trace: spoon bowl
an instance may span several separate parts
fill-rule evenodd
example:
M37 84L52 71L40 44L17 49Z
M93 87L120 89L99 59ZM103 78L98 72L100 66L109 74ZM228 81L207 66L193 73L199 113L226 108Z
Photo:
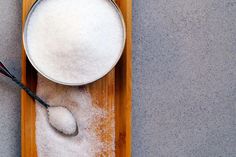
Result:
M61 134L61 136L70 137L70 136L74 137L72 136L77 136L79 132L78 130L78 126L76 122L76 128L75 132L74 132L71 134L66 134L56 128L50 123L49 124L57 133Z
M49 108L48 106L47 112L49 124L59 132L67 136L76 136L78 133L78 126L76 120L75 120L73 115L70 110L69 111L66 107L58 106L50 106Z

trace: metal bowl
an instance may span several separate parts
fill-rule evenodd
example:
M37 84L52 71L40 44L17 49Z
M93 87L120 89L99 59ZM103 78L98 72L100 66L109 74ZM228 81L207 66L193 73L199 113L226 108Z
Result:
M29 22L29 20L36 7L40 4L41 0L37 0L32 6L28 14L24 25L23 34L23 45L27 56L30 62L35 69L42 75L46 78L52 81L60 84L72 86L76 86L85 85L93 82L97 80L98 80L103 77L113 69L119 60L123 52L125 46L126 38L126 28L123 16L119 8L116 3L112 0L106 0L111 3L114 8L117 12L120 18L122 24L123 34L123 41L122 45L121 50L119 53L119 57L117 59L105 73L103 73L100 75L95 79L83 82L78 81L78 83L73 83L63 82L52 78L44 73L42 69L39 69L35 63L33 61L30 56L30 52L29 52L27 40L26 41L27 35L27 30Z

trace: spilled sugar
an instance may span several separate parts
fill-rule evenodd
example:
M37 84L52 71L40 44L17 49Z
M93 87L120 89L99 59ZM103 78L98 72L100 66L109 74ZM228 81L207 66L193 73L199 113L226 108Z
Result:
M48 119L50 124L59 131L65 134L66 135L71 135L75 133L77 128L76 122L75 119L72 114L67 108L61 106L57 106L55 107L50 107L46 110L48 110Z
M109 156L114 156L114 121L113 117L109 127L104 127L103 122L110 118L106 111L98 107L92 103L91 96L85 88L81 87L72 87L60 85L52 82L46 79L40 75L38 75L37 94L43 98L48 103L53 106L66 106L73 114L77 122L79 131L78 135L74 137L65 137L60 134L50 127L47 118L47 111L40 105L36 105L36 139L37 151L38 157L94 157L98 155L98 153L101 157L104 152L111 152ZM110 135L112 140L108 142L101 140L101 136L105 136ZM103 129L111 128L107 130L103 130ZM103 155L104 156L108 156L107 154Z
M28 48L29 55L32 61L42 73L50 78L50 79L69 84L79 84L91 82L101 77L111 69L115 62L119 59L123 44L124 31L121 19L116 10L109 0L42 0L32 14L29 20L26 39Z

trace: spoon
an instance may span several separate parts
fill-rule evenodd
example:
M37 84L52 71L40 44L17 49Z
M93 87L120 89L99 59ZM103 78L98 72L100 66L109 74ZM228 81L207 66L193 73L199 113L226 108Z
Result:
M49 123L55 130L63 135L68 136L76 136L78 133L78 126L76 121L72 114L66 107L58 106L51 106L45 102L39 97L34 93L27 87L18 80L15 76L10 73L8 69L4 66L2 62L0 62L0 73L8 77L13 81L22 89L29 95L36 100L43 106L47 109L48 112L47 112ZM59 118L61 119L58 119L58 113L55 112L64 112L65 116L60 116ZM70 124L68 124L68 119L73 121L69 121ZM72 125L72 127L70 126L67 125ZM65 128L69 128L69 130L67 129ZM64 121L64 125L63 123Z

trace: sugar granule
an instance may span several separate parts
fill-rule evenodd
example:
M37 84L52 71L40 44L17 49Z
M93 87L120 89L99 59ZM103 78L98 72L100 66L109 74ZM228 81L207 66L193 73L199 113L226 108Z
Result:
M71 135L75 133L77 128L76 122L75 119L72 114L67 108L59 106L55 106L57 107L49 107L48 110L48 117L49 123L59 131L67 135Z
M101 77L110 70L115 62L119 59L123 44L124 31L121 19L116 10L109 0L42 0L32 14L29 20L26 39L28 47L29 54L32 61L43 74L54 80L61 82L72 84L80 84L93 81Z
M113 130L103 130L100 125L106 120L108 116L106 111L98 107L92 103L92 99L88 91L83 87L73 87L60 85L52 82L46 79L38 74L37 89L36 93L52 106L63 106L67 108L71 111L75 118L78 125L79 133L76 137L67 137L63 136L50 126L47 117L47 112L44 107L40 105L36 105L36 137L37 153L38 157L94 157L99 155L103 152L114 152L115 147L114 128L114 120L113 118L110 128ZM112 139L112 143L106 143L100 139L99 134L104 135L109 135ZM110 155L110 156L114 156L114 153Z

